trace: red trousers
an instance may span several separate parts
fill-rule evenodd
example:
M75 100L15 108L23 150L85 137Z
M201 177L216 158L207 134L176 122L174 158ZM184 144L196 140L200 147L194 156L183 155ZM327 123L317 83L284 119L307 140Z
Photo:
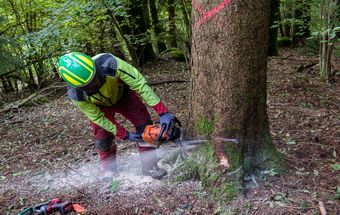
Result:
M115 105L111 106L98 106L101 110L109 120L115 124L117 128L117 137L123 139L126 134L125 128L120 125L115 119L115 113L119 113L127 119L133 124L137 131L135 132L142 133L146 125L150 124L152 123L150 115L146 107L139 97L134 91L128 89L124 93L121 99ZM116 145L114 142L114 135L92 122L91 121L92 132L94 136L98 153L99 153L99 158L104 169L116 169L114 162L116 157L117 150L116 149ZM154 149L150 147L139 147L139 152L144 152ZM147 159L151 161L155 159ZM147 165L152 165L150 164L144 164ZM143 166L143 160L142 163Z

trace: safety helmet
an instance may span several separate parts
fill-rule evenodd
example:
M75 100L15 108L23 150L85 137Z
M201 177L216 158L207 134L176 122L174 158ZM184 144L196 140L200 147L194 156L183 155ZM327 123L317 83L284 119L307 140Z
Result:
M94 60L90 57L82 53L76 52L72 52L59 57L58 70L60 75L65 82L74 87L79 89L90 93L94 93L99 90L99 89L105 81L101 75L96 73Z

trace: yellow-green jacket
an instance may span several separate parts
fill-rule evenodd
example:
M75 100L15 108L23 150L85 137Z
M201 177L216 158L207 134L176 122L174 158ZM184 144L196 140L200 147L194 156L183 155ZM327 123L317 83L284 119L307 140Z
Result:
M106 80L103 86L99 90L97 94L89 95L85 92L70 86L68 86L68 96L79 109L93 122L108 131L116 135L117 130L115 125L105 117L103 113L98 106L111 106L117 103L123 94L124 86L125 84L131 89L137 92L142 98L147 105L153 106L158 113L163 112L165 107L163 107L159 110L157 110L160 103L164 106L160 101L160 99L148 84L146 80L136 68L115 56L107 53L103 53L97 55L92 58L95 63L95 70L103 75Z

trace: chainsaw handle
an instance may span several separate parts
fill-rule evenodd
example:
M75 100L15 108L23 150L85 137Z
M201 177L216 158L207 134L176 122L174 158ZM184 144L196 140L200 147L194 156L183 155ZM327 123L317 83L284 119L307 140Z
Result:
M175 125L177 123L179 127L182 127L181 123L176 116L174 117Z
M174 120L172 120L168 126L164 123L161 125L161 130L156 142L156 146L158 149L160 145L163 141L163 136L165 132L168 133L168 135L172 136L173 135L173 131L172 130L170 135L168 132L170 131L170 129L176 126L176 124L180 127L181 127L181 123L176 116L175 118L174 116Z
M161 126L161 130L159 135L158 136L157 140L156 141L156 147L159 148L160 144L161 144L164 132L166 132L167 126L164 122Z

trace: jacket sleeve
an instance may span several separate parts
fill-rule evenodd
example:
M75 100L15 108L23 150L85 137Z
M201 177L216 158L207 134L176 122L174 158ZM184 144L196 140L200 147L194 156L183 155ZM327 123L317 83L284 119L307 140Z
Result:
M111 122L108 118L105 117L103 112L94 104L90 102L84 101L78 101L72 100L72 101L88 118L93 122L99 126L103 128L109 132L113 133L115 136L117 133L117 128L115 124Z
M159 103L160 103L160 99L155 93L151 87L148 84L146 80L142 75L136 68L122 60L116 57L115 58L117 61L118 66L116 74L116 76L126 83L130 88L138 93L148 105L153 107Z

